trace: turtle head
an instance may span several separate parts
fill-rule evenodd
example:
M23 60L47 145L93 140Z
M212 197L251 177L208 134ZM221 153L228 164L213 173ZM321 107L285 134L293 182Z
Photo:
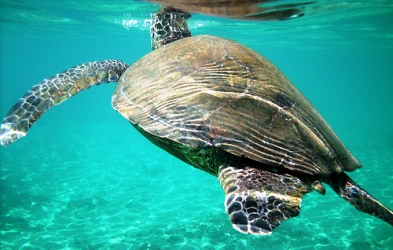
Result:
M188 28L187 19L191 17L190 13L186 12L170 7L166 7L156 12L151 15L152 19L150 28L150 32L152 45L152 49L154 50L160 47L169 43L185 37L190 37L191 33Z

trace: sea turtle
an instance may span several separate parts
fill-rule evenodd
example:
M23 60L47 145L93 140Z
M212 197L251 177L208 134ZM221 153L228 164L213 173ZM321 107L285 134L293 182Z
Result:
M338 194L359 210L375 216L393 225L393 212L383 205L355 183L344 171L352 171L362 166L347 149L313 106L275 66L260 54L234 41L207 35L190 37L186 22L190 14L174 11L172 12L159 12L153 16L155 20L152 27L153 47L158 48L130 66L120 61L112 60L86 63L69 69L35 85L12 107L2 123L0 133L1 144L5 146L25 135L32 124L49 108L62 102L82 90L101 83L118 81L112 100L113 107L122 115L141 133L156 145L185 162L217 177L226 194L224 205L234 228L241 232L261 235L271 233L283 220L299 215L301 198L313 189L324 195L325 191L322 181L329 184ZM168 37L182 39L168 43Z

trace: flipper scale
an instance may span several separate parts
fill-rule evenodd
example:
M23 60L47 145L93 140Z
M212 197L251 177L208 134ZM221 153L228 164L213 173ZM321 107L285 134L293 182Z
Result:
M393 226L393 211L388 208L372 196L365 190L352 180L348 175L344 173L335 174L327 178L326 182L332 187L335 192L352 205L358 210L369 214L379 218Z
M57 105L83 90L95 85L102 83L117 82L121 75L128 67L126 63L116 60L105 60L85 63L71 68L52 77L44 80L35 85L12 107L4 119L0 129L0 142L2 146L6 146L24 136L35 121L52 106Z
M225 206L233 227L237 230L243 233L260 235L269 234L284 220L298 215L300 211L300 205L302 197L307 193L311 192L311 188L297 177L287 174L279 173L275 173L264 170L251 167L237 167L236 163L222 164L219 170L219 177L220 183L226 193Z

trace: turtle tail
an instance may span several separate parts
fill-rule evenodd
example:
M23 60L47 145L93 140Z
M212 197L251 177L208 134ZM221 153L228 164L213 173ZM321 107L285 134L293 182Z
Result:
M382 204L376 199L369 194L352 180L348 175L344 173L332 175L327 182L333 189L337 193L343 198L351 204L358 210L367 213L383 220L393 226L393 212L388 208Z
M0 129L0 142L2 146L6 146L24 136L35 121L52 106L57 105L83 90L95 85L102 83L117 82L121 75L128 67L126 63L116 60L105 60L86 63L73 67L50 78L45 79L32 87L10 110L4 119Z

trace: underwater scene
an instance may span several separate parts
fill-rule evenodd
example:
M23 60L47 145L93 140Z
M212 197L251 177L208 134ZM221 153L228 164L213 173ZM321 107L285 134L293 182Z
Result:
M393 227L382 220L357 210L334 192L330 186L325 184L326 194L311 192L302 198L300 215L284 221L270 235L258 236L238 232L232 226L224 205L225 195L217 177L186 164L150 142L113 108L111 102L116 82L89 88L58 106L50 108L31 128L27 136L5 147L0 147L0 249L229 249L291 249L296 250L361 249L393 249ZM204 13L194 10L187 24L193 36L207 34L234 40L262 54L281 70L318 110L352 154L362 163L362 168L346 173L357 183L388 208L393 209L393 3L389 0L367 1L289 0L285 1L246 1L257 7L257 14L229 18L214 9ZM4 119L12 106L35 84L75 65L99 60L116 59L131 64L152 51L150 36L150 14L160 10L162 1L101 0L67 1L0 0L0 118Z

